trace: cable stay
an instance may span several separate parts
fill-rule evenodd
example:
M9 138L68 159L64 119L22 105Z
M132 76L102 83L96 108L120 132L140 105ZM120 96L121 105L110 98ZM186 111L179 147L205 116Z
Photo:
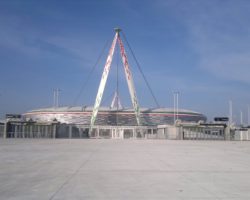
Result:
M92 67L87 77L83 83L81 88L78 94L74 100L73 102L73 106L75 106L77 103L80 97L83 93L85 90L92 75L100 61L103 55L105 50L107 47L109 43L109 41L108 39L104 46L95 63Z
M122 31L122 35L132 55L135 61L140 73L141 73L142 76L144 81L145 81L146 85L148 88L151 94L151 96L152 96L157 107L159 108L160 106L156 98L150 85L149 82L148 82L146 77L142 70L142 69L132 49L126 38L125 34Z

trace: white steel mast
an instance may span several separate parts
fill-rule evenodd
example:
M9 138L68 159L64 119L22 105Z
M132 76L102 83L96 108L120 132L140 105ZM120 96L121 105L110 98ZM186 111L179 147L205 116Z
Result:
M117 31L116 33L112 43L111 47L109 51L109 54L107 58L106 62L101 79L99 87L96 98L95 103L92 114L91 119L90 130L91 130L95 122L96 118L101 102L102 98L106 83L110 69L110 68L112 61L114 51L118 35Z
M116 33L111 46L108 57L107 58L103 73L101 79L94 106L91 118L90 128L90 132L91 131L95 122L96 118L102 99L103 94L107 80L110 69L115 48L117 40L118 38L121 53L122 61L123 61L124 69L128 86L131 99L133 107L135 112L137 123L139 126L140 124L140 111L138 102L134 85L131 71L130 70L127 57L125 51L124 46L121 40L119 33L122 29L117 28L115 29Z
M137 122L138 125L140 125L140 113L139 104L138 102L136 93L133 80L132 73L131 73L127 57L124 47L124 46L120 37L119 32L122 30L120 29L116 29L116 31L118 34L118 40L120 48L121 55L124 67L125 75L126 73L126 78L128 86L131 99L132 103L134 109Z

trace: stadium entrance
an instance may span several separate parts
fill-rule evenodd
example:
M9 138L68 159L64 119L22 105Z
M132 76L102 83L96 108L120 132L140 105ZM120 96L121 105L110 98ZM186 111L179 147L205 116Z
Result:
M90 134L90 138L94 138L121 139L149 138L151 135L156 134L157 130L157 127L153 126L94 126Z

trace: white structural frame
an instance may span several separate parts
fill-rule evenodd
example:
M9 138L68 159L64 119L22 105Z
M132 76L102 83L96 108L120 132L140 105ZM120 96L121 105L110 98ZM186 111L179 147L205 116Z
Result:
M118 29L115 29L116 33L111 46L106 62L101 79L99 86L99 87L95 101L94 107L92 113L90 126L90 130L91 132L93 125L94 127L95 122L98 112L102 99L105 87L109 73L111 64L112 62L113 56L117 41L118 40L120 48L120 51L121 55L127 82L131 99L133 107L135 112L137 123L139 126L140 124L140 111L135 89L132 75L128 62L127 56L125 52L124 46L120 37L119 31L120 33L121 29L117 28Z

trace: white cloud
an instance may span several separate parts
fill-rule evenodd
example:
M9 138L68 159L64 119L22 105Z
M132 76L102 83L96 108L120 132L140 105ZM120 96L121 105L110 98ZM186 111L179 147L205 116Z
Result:
M250 80L248 76L250 73L250 14L250 1L244 0L229 0L225 1L217 0L206 1L201 0L187 1L182 0L176 1L164 1L158 0L158 9L163 7L164 11L178 19L178 22L186 28L189 34L189 42L190 46L198 55L197 60L199 60L199 67L216 76L225 80L238 81L249 84Z
M237 53L227 54L213 55L209 57L204 56L201 60L201 66L205 68L207 70L219 77L228 80L233 80L248 83L250 83L250 52L246 52L242 53Z
M220 1L211 1L211 2L203 5L199 4L192 5L192 7L186 8L186 24L190 34L190 43L197 53L198 53L200 61L200 67L220 78L228 80L244 82L249 84L250 82L249 76L250 72L250 39L249 35L250 31L249 27L250 27L249 15L250 2L244 1L224 1L223 3ZM188 11L189 8L193 10Z

